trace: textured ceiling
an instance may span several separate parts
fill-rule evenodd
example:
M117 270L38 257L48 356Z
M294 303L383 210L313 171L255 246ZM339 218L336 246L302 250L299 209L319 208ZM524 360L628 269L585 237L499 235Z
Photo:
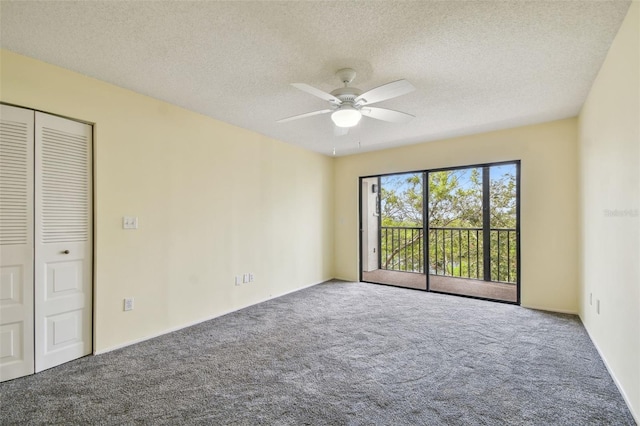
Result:
M227 2L137 2L1 1L1 47L48 62L329 156L335 146L337 156L565 118L577 115L631 2L627 1L560 1L462 2L454 1L386 2L322 1L258 2L239 1ZM366 118L346 136L335 136L329 114L278 124L277 119L328 107L325 102L288 85L299 81L329 92L341 85L333 73L344 66L354 68L358 73L352 85L364 90L404 77L417 88L415 92L374 105L407 112L417 116L410 124L392 124Z

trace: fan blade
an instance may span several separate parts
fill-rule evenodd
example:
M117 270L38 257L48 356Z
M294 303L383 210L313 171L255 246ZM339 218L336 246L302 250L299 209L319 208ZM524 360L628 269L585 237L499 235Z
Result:
M372 118L384 121L396 123L407 123L416 117L410 114L389 109L374 107L363 107L360 111L363 115Z
M340 99L330 94L303 83L292 83L291 85L303 91L313 95L327 101L334 103L338 105L341 104Z
M331 109L323 109L325 110L320 110L293 116L278 120L277 123L282 123L295 120L302 118L309 117L322 114L324 114L334 111Z
M355 103L365 105L379 102L409 93L415 90L414 86L406 80L402 79L402 80L395 81L372 89L355 98Z

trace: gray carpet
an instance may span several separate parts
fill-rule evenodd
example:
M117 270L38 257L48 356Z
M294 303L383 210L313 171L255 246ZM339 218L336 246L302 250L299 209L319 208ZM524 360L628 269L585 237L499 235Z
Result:
M370 284L336 282L320 285L161 337L100 356L82 358L39 374L0 384L1 424L212 424L343 425L494 424L631 425L635 423L577 316L544 313L509 305Z

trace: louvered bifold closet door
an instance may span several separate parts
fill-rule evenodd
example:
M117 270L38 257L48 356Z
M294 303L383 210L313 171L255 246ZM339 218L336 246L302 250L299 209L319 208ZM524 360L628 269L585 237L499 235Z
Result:
M4 105L0 105L0 382L34 373L33 281L34 243L33 227L34 213L33 209L34 195L33 190L34 162L33 151L34 111Z
M35 367L37 372L91 353L92 347L92 188L91 155L92 143L92 126L43 113L36 113L35 124L35 189L36 193L35 236L35 336Z

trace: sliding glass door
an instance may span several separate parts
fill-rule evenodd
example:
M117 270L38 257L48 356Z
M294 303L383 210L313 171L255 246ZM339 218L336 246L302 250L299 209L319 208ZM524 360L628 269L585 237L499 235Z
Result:
M514 303L519 303L519 162L512 162L376 176L361 179L361 281L391 285Z
M388 175L361 179L361 273L363 281L426 290L425 256L424 219L424 172Z
M518 195L517 191L518 163L460 168L432 171L428 173L429 191L428 197L429 290L434 291L515 303L519 302L518 279Z

